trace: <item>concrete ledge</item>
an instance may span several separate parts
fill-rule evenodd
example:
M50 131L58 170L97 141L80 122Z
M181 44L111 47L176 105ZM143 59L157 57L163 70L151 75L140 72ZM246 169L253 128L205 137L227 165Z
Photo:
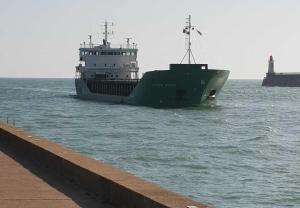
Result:
M75 184L79 187L86 191L92 196L101 202L124 208L186 208L192 206L199 208L203 208L207 206L189 199L132 175L119 169L82 155L74 151L49 141L41 137L37 136L18 128L0 122L0 143L10 149L16 154L36 165L39 168L45 169L52 174L58 175Z

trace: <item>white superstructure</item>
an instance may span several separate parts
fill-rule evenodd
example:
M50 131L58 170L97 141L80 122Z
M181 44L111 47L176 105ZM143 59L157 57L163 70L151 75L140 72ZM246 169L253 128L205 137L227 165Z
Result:
M138 79L138 73L139 69L137 59L137 53L138 51L136 43L130 44L130 38L126 38L126 45L120 45L112 46L110 42L108 42L108 35L111 33L108 30L109 23L106 20L104 27L105 27L103 43L99 45L92 44L92 35L89 36L89 43L83 43L79 49L80 64L76 67L76 77L79 78L89 80L93 79L98 80L133 80Z

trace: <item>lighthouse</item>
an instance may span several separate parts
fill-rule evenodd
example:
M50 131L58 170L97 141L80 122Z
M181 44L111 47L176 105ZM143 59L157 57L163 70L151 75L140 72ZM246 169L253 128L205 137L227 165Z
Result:
M268 72L266 73L266 77L264 77L262 84L262 86L269 86L288 87L300 87L300 73L287 73L279 72L275 73L274 70L274 61L272 56L271 55L269 59Z
M274 72L274 62L272 54L269 59L268 72L268 73L273 74Z

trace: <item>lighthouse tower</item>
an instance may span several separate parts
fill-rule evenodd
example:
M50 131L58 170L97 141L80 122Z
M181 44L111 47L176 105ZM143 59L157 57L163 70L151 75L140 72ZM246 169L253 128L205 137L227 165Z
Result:
M273 74L274 72L274 62L272 54L269 59L268 72L268 73Z

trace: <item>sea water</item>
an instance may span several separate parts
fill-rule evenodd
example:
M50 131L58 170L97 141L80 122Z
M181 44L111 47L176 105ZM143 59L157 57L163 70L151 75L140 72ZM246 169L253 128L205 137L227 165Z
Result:
M30 131L89 156L121 168L133 174L213 207L300 207L300 88L261 87L261 80L228 80L218 98L216 105L196 108L176 109L161 109L104 103L93 101L82 100L75 98L74 80L70 79L1 79L0 80L0 119L11 123L15 122L16 126Z

